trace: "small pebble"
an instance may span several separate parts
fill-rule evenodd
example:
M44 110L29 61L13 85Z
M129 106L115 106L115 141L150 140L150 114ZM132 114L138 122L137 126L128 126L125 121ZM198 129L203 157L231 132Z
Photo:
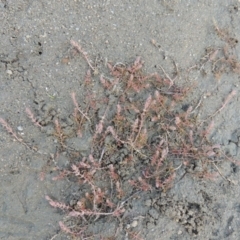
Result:
M139 221L135 220L131 223L131 227L135 228L138 224L138 222Z
M23 131L23 127L21 126L19 126L17 127L18 131Z
M6 73L10 75L14 74L13 73L11 70L7 70Z

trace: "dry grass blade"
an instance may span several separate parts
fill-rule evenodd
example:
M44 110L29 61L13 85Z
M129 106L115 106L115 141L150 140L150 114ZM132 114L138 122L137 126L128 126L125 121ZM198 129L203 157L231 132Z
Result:
M231 100L237 93L237 92L236 90L232 90L231 92L226 98L222 105L215 113L208 117L205 121L210 120L208 119L212 118L222 111Z
M36 151L38 149L33 148L35 147L31 147L26 143L24 142L22 138L18 137L17 133L13 130L9 124L2 118L0 118L0 124L5 128L7 132L13 136L15 140L16 140L20 143L22 144L29 149Z
M70 41L70 42L72 46L76 49L77 49L78 52L81 53L87 62L89 66L93 71L94 73L96 70L92 65L90 60L87 54L87 52L85 52L82 48L80 44L73 40Z
M74 104L75 107L79 112L80 113L85 117L83 118L86 118L89 122L91 125L91 121L88 116L84 113L83 112L80 108L76 99L76 95L75 92L72 92L71 94L72 100Z

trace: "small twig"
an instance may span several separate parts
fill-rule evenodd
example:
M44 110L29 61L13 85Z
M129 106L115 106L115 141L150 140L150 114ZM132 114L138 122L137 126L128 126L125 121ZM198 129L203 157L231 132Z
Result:
M183 163L182 162L179 166L172 170L176 171L182 167Z
M130 145L134 151L138 153L142 156L146 158L147 158L147 156L141 152L139 151L141 150L136 149L131 143L127 142L126 143Z
M101 153L101 155L99 159L99 164L101 162L105 152L105 151L104 147Z
M89 66L93 71L94 73L96 70L92 65L88 57L87 52L85 52L82 48L80 44L73 40L70 41L70 42L73 47L80 53L83 55Z
M41 128L43 127L41 125L35 117L30 108L27 107L25 110L28 116L34 124L35 125Z
M174 92L168 91L164 91L160 88L155 88L161 93L167 95L172 95L176 93Z
M216 115L223 110L228 103L236 94L237 93L236 90L232 90L232 91L226 98L224 102L220 108L213 114L206 119L205 121L209 119L210 118L212 118Z
M91 125L91 122L88 116L85 114L83 112L79 107L78 102L77 103L75 92L72 92L71 96L73 101L74 105L79 112L88 120Z
M155 39L151 39L151 41L150 41L152 45L158 49L160 51L158 52L163 52L164 54L165 50L163 50L161 46L157 43Z
M105 122L107 111L108 113L109 106L108 104L105 110L104 114L101 118L101 119L97 125L96 126L95 135L94 133L94 138L95 138L97 134L101 134L103 130L104 120Z
M187 172L186 170L185 173L178 179L179 180L174 183L177 184L179 182L186 176Z
M179 71L178 66L174 59L171 57L170 57L174 65L176 72L176 77L172 80L174 81L179 75Z
M152 96L150 94L149 97L146 99L143 111L141 115L140 116L141 119L140 120L139 129L134 141L133 140L133 144L135 143L139 136L142 129L144 120L145 120L145 116L149 107L151 104L152 100Z
M81 217L85 216L83 215L90 216L105 216L114 215L116 216L124 212L125 211L122 204L118 205L117 205L116 209L110 212L103 212L88 210L87 209L80 211L72 210L69 214L69 216L76 217L80 216Z
M230 179L225 177L221 172L217 166L213 161L212 163L217 170L220 176L225 180L235 185L236 185L238 184L234 181Z
M119 204L119 206L123 207L126 202L132 198L137 194L141 192L140 190L134 193L126 199Z
M217 49L214 51L212 51L208 53L204 56L201 59L202 62L198 63L200 64L196 64L191 67L187 70L188 76L189 76L190 71L194 69L198 69L200 73L204 68L205 66L208 62L213 61L214 58L217 53L220 49L219 47L218 49ZM195 80L199 77L197 76L194 80Z
M126 65L125 64L121 62L117 62L113 67L114 68L119 65L121 65L125 67L126 69Z
M0 124L5 128L8 133L12 135L15 139L16 140L20 143L27 147L28 149L36 151L38 150L34 147L29 146L27 143L25 143L23 139L17 136L17 132L16 134L14 131L8 123L2 118L0 118Z
M197 105L191 112L191 114L194 113L201 104L202 103L202 99L204 95L204 93L200 98L200 99Z
M220 61L224 60L224 57L223 57L221 58L220 58L216 61L213 63L212 67L212 71L214 71L216 64Z
M158 65L166 76L170 81L171 83L170 87L174 85L174 82L170 76L169 76L161 65Z
M58 234L56 234L49 240L52 240L58 236Z

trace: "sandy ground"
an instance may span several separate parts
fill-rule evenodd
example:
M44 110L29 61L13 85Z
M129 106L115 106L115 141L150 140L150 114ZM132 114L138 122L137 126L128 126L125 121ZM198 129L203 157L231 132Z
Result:
M239 76L231 71L224 72L220 79L216 79L208 68L204 77L198 70L192 72L187 80L185 72L201 60L209 47L222 48L226 44L216 34L214 24L228 30L233 39L240 39L240 2L220 0L182 1L178 0L162 1L155 0L147 1L120 1L112 0L90 1L71 0L67 1L57 0L48 1L8 0L0 0L0 106L0 116L5 119L22 138L38 148L38 152L34 153L16 141L1 127L0 132L0 207L0 239L17 240L37 239L41 240L60 239L68 239L60 231L58 223L65 216L62 212L52 208L45 199L45 195L50 195L62 201L74 188L68 181L52 181L51 168L56 150L54 138L38 130L27 117L25 111L26 107L41 110L43 115L50 109L55 109L52 114L70 114L73 108L70 93L74 90L79 97L83 93L81 87L88 66L81 56L68 59L71 49L70 40L79 41L94 62L101 68L106 61L128 63L134 61L137 55L145 60L145 71L164 73L156 66L160 65L171 75L175 68L173 61L178 65L179 76L175 81L197 83L189 97L195 106L204 93L207 97L202 100L202 116L206 116L216 111L230 91L234 90L238 91ZM240 239L240 193L239 184L240 174L239 167L227 161L221 165L221 171L225 177L235 181L235 185L222 178L217 181L207 181L186 176L174 185L165 197L143 195L141 201L135 201L132 205L136 215L129 221L137 220L143 239ZM215 125L212 140L219 143L235 157L239 158L239 98L238 92L233 101L214 118ZM234 53L237 57L240 53L239 43L234 45ZM44 168L48 172L42 182L40 175ZM67 161L63 156L61 162L56 164L66 165ZM108 231L114 231L109 224Z

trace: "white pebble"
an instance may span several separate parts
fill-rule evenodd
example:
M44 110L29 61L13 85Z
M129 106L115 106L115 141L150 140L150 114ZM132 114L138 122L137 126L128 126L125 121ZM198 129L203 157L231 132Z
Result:
M21 126L19 126L17 127L18 131L23 131L23 127Z
M7 70L6 73L10 75L14 74L13 73L11 70Z
M135 228L138 224L138 221L134 220L131 224L131 227Z

